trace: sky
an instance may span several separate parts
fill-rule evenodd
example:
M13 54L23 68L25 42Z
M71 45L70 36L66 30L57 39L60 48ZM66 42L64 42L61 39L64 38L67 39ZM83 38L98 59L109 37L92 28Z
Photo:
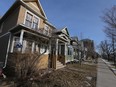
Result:
M63 27L67 27L70 34L70 36L77 36L80 38L78 39L83 39L88 38L94 40L95 44L97 45L103 40L106 38L104 33L103 30L105 25L101 18L102 15L103 17L103 12L106 8L110 9L113 5L116 5L116 0L40 0L40 1L45 12L49 22L53 24L58 29L62 29ZM14 2L16 0L1 0L0 3L0 15L2 16Z

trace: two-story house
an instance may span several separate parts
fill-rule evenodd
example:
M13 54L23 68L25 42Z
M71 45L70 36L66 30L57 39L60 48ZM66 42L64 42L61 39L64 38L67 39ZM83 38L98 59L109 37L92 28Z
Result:
M39 53L43 53L46 48L47 50L45 54L41 56L43 57L41 61L42 61L43 68L48 68L48 67L57 69L63 67L63 65L65 65L67 59L66 59L68 44L70 44L70 37L67 28L63 28L63 29L58 31L53 25L49 23L45 13L41 5L39 0L16 0L15 2L9 9L2 17L0 20L0 66L4 68L7 66L7 60L9 57L9 53L20 52L23 54L24 53L30 52L32 53L36 52Z

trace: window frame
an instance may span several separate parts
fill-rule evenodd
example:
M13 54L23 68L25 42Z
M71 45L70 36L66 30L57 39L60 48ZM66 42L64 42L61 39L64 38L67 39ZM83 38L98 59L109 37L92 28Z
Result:
M25 23L26 27L27 25L28 27L32 27L33 17L33 15L28 12L26 14ZM27 15L28 17L28 15L32 17L31 19L32 20L28 19ZM29 23L31 24L28 26L28 23ZM27 24L26 22L27 22L28 22Z
M38 25L39 19L37 17L33 16L33 20L32 27L34 29L38 29ZM34 19L37 21L36 23L34 20Z
M45 35L49 35L50 34L49 31L49 26L46 24L45 23L44 29L44 33Z
M24 24L23 22L24 26L26 23L26 19L27 13L31 14L32 16L32 20L31 27L29 27L35 30L37 29L35 28L33 28L33 25L34 17L38 18L38 24L37 28L38 30L40 26L40 17L39 17L30 11L28 10L26 10L25 13Z

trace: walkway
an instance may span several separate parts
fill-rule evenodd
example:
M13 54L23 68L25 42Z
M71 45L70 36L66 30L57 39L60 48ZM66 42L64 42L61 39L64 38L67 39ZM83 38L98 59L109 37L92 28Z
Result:
M98 67L97 80L97 87L116 87L116 76L114 74L103 61L100 57L98 60Z

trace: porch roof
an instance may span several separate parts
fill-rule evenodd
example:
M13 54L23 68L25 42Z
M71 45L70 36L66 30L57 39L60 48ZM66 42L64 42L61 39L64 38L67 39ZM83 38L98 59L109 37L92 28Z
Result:
M20 32L21 30L25 30L26 33L31 33L33 35L39 36L39 37L47 39L50 39L50 36L45 35L37 31L25 26L24 24L21 24L17 25L8 31L10 31L10 32L15 34L16 33Z

